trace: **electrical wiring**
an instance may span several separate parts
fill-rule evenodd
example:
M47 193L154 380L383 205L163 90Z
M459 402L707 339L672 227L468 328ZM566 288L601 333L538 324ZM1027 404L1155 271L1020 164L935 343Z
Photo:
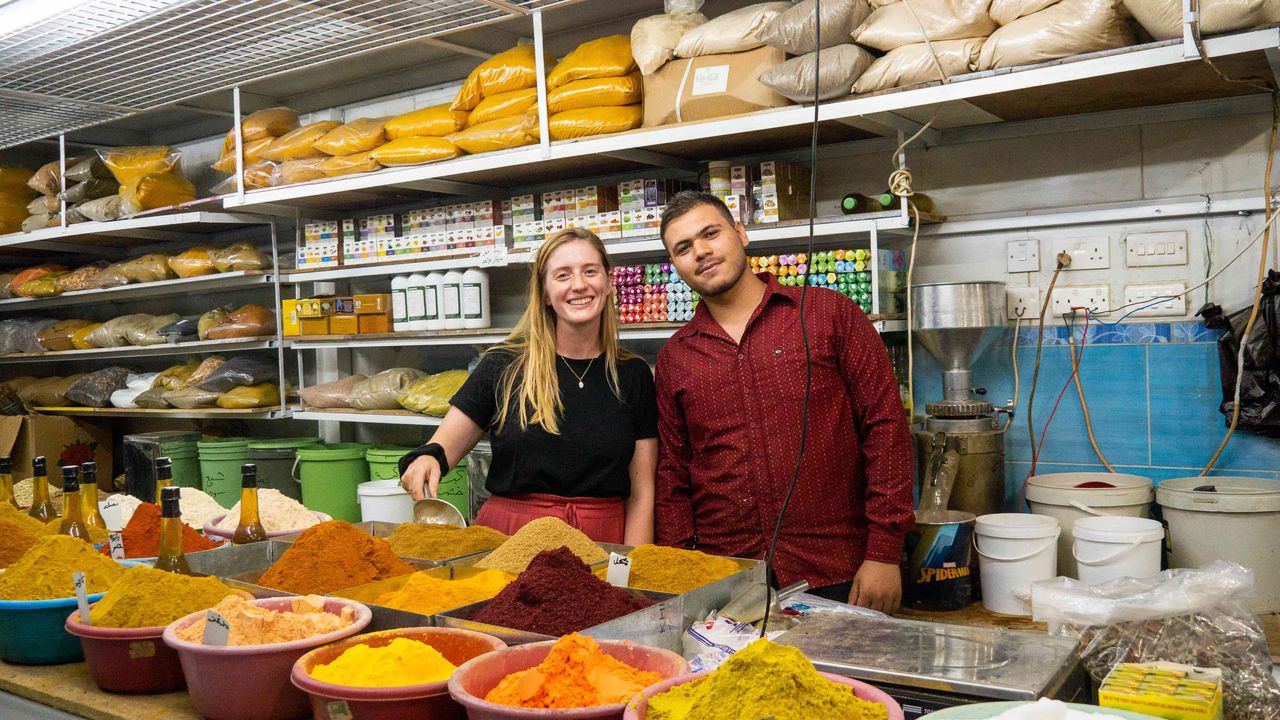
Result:
M1085 333L1082 337L1079 358L1075 349L1073 327L1069 328L1068 339L1068 348L1071 361L1073 378L1081 408L1088 438L1096 456L1108 472L1115 473L1114 467L1108 462L1099 445L1094 434L1091 416L1082 383L1080 369L1080 365L1083 361L1083 355L1089 321L1089 313L1087 308L1072 308L1073 313L1077 310L1084 310L1085 320Z
M1029 447L1033 450L1037 447L1036 439L1034 430L1033 409L1040 369L1043 345L1044 323L1053 290L1062 271L1069 263L1071 257L1064 252L1058 255L1055 269L1046 292L1039 315L1036 354L1027 410L1027 426L1030 443ZM1035 474L1038 453L1034 453L1027 478Z
M906 336L908 400L913 414L915 410L913 340L914 326L911 293L920 225L918 208L908 199L915 193L912 184L912 176L905 164L904 149L926 131L936 119L936 114L914 134L905 140L896 148L891 157L891 163L895 165L895 169L890 175L888 184L890 192L907 202L913 217L913 234L910 246L906 278L906 302L907 338Z
M1203 194L1205 201L1205 208L1203 218L1203 228L1205 240L1204 244L1206 265L1205 274L1206 278L1211 274L1213 267L1213 258L1212 247L1213 239L1210 224L1210 214L1212 201L1211 196L1207 194ZM1204 299L1203 304L1208 305L1210 297L1210 290L1207 283L1204 288Z
M1042 429L1039 444L1033 444L1032 469L1024 480L1019 491L1019 502L1018 507L1022 507L1025 501L1025 492L1027 483L1034 474L1035 467L1038 462L1045 438L1056 413L1065 394L1078 374L1079 365L1073 362L1072 372L1064 384ZM1081 340L1082 353L1089 324L1089 317L1086 313L1084 329ZM1070 332L1074 333L1074 328L1070 327ZM1078 308L1072 308L1073 312Z
M1016 311L1011 346L1011 361L1014 380L1014 389L1010 414L1001 432L1007 432L1014 422L1013 409L1016 409L1019 400L1020 382L1017 353L1021 322L1025 310L1020 308Z

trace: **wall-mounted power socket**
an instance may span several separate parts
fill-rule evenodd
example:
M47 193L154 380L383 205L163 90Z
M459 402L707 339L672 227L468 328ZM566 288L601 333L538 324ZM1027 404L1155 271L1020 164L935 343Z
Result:
M1038 318L1041 304L1040 287L1007 287L1006 295L1007 316L1010 320L1020 318L1025 321Z
M1128 307L1116 314L1122 317L1182 317L1186 315L1185 283L1179 282L1126 285L1124 289L1125 298L1124 305ZM1120 318L1112 318L1113 322Z
M1073 308L1086 308L1096 313L1109 310L1111 306L1109 286L1104 284L1088 286L1069 286L1055 287L1051 296L1051 306L1050 310L1055 317L1061 317L1071 312Z
M1080 238L1054 239L1051 244L1051 255L1055 257L1061 252L1067 252L1071 257L1071 263L1064 269L1069 271L1093 269L1105 269L1110 267L1110 251L1109 236L1102 235L1090 237Z

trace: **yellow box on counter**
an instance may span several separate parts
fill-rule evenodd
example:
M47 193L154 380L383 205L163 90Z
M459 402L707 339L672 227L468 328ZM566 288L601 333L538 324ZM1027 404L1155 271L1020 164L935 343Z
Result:
M335 314L329 318L329 330L330 334L339 335L351 335L358 334L359 330L359 323L355 314Z
M1204 668L1165 662L1147 663L1122 663L1114 667L1104 680L1099 691L1099 705L1103 707L1137 712L1169 720L1222 720L1222 671L1216 668Z
M318 318L327 317L335 313L335 308L334 297L323 297L321 298L311 298L301 299L297 301L297 310L299 318Z
M282 332L284 336L296 336L300 335L299 317L297 311L299 301L296 299L282 299L281 304Z
M326 335L330 334L330 317L300 317L299 321L300 331L300 335L304 336L319 335Z
M369 314L378 314L389 313L391 310L391 298L390 294L359 294L353 296L354 308L354 313L358 315Z

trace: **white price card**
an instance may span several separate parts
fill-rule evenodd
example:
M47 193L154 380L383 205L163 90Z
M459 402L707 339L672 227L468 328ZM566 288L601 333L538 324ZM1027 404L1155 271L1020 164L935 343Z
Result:
M119 560L125 558L125 550L121 532L108 532L108 542L111 558Z
M628 587L631 561L629 557L614 552L610 554L608 562L607 575L606 579L609 584L619 587Z
M230 631L229 623L226 618L214 610L207 610L206 621L202 641L206 645L226 646L228 642Z
M122 508L120 500L116 497L110 497L100 506L100 513L108 530L118 531L123 530Z
M87 598L85 577L83 572L73 572L72 576L81 622L87 625L91 623L91 617L89 605Z
M345 700L330 701L326 703L326 710L331 720L353 720L354 716L351 712L349 705Z
M498 246L482 249L479 255L478 262L479 267L506 267L509 263L508 253L505 246Z

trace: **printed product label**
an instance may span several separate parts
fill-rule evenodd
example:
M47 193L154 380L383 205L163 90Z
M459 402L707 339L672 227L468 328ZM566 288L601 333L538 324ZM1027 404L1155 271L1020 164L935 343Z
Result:
M434 286L424 287L425 319L432 321L440 319L440 314L438 294L438 289Z
M481 285L477 283L467 283L462 286L462 299L463 315L465 319L480 319L482 316L482 308Z
M410 321L419 321L426 319L425 310L425 295L423 286L406 288L407 319Z
M399 323L407 321L407 314L406 289L397 289L392 292L393 323Z
M730 65L717 65L700 68L694 71L690 96L696 96L723 93L727 91Z
M456 284L447 284L443 286L443 307L445 319L459 319L461 316L460 287Z

